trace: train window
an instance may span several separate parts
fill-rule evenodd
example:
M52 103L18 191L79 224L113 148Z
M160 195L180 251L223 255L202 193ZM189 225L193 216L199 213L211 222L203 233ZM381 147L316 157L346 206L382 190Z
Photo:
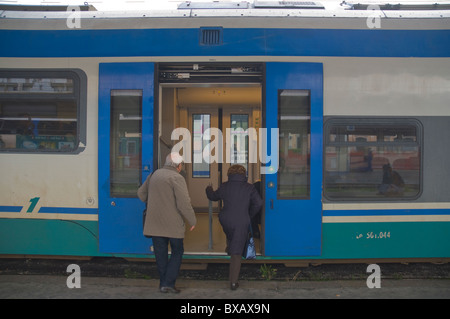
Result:
M209 139L204 136L206 130L210 129L211 123L211 114L193 114L192 118L193 136L193 164L192 177L203 178L210 178L210 166L208 162L204 159L203 155L203 151L205 147L209 144Z
M249 138L248 133L249 125L249 114L230 114L231 131L233 132L232 141L230 146L231 150L231 156L230 163L237 163L244 166L248 175L248 168Z
M279 97L278 123L279 127L279 165L277 194L277 198L308 199L310 194L310 92L307 90L279 90Z
M116 197L136 197L138 186L141 185L141 140L142 108L142 90L111 90L111 96L110 137L110 170L111 174L110 183L110 188L111 196Z
M347 120L335 119L327 122L325 128L325 167L324 190L325 196L330 199L392 200L399 199L409 199L417 197L420 192L420 174L421 130L418 122L411 120L383 120L355 119Z
M48 71L0 70L0 151L13 152L44 152L73 153L80 150L79 145L85 143L85 135L80 128L85 126L85 121L81 114L85 115L85 90L86 82L84 73L77 71Z

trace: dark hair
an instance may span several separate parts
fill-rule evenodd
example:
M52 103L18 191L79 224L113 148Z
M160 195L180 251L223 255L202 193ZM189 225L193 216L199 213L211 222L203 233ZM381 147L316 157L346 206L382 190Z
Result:
M246 169L241 165L236 164L229 167L227 174L229 176L234 174L238 174L246 176Z

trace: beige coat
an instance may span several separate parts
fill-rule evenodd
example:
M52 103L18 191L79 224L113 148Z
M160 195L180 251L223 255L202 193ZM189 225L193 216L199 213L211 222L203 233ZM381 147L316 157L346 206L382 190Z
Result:
M196 226L196 217L192 207L185 179L180 175L176 169L170 166L166 166L157 170L147 178L145 182L138 190L138 196L140 200L147 203L147 214L144 226L144 236L156 236L174 238L184 238L185 234L185 227L184 218L192 226Z

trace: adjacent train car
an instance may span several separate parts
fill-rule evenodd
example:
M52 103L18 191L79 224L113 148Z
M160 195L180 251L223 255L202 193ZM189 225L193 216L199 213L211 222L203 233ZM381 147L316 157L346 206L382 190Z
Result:
M226 259L224 236L216 217L221 206L208 203L203 189L210 183L216 187L225 180L228 166L237 161L246 167L250 184L259 181L265 205L261 214L257 261L336 262L362 260L448 260L450 253L450 22L449 3L403 5L347 3L254 0L238 2L185 2L166 10L101 11L87 5L67 7L27 7L0 5L0 156L1 178L0 207L0 254L4 256L31 256L76 257L114 256L130 258L152 258L151 240L142 236L142 211L144 207L135 192L151 171L163 165L165 155L176 148L187 158L184 175L199 222L194 232L185 234L185 259Z

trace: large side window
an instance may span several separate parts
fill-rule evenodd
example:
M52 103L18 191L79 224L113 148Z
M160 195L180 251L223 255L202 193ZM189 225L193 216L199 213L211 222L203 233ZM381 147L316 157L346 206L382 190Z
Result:
M406 119L333 119L326 122L325 129L325 167L324 190L325 195L328 199L357 200L384 200L411 199L417 197L420 193L421 186L420 182L421 156L421 126L418 121Z
M85 144L86 84L86 78L83 72L66 70L62 71L54 70L0 70L0 151L15 152L40 152L75 153L81 151Z

